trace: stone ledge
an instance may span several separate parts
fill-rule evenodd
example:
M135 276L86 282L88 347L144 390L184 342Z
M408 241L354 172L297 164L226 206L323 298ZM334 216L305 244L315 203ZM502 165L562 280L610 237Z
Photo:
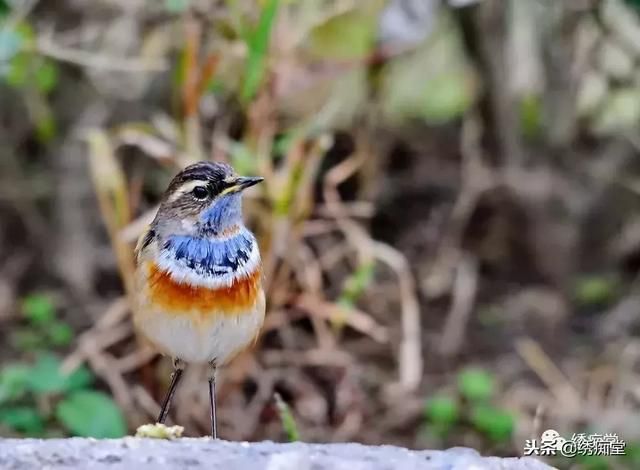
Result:
M0 439L0 470L46 469L51 470L76 468L86 470L116 470L120 469L155 470L166 468L196 470L442 470L495 470L499 469L530 470L548 470L553 468L536 459L527 457L515 458L482 457L476 451L466 448L453 448L442 451L414 451L392 446L367 446L359 444L316 444L296 443L284 444L269 442L248 443L244 442L212 441L206 438L182 438L173 441L128 437L123 439L103 440L77 438L44 440L30 439Z

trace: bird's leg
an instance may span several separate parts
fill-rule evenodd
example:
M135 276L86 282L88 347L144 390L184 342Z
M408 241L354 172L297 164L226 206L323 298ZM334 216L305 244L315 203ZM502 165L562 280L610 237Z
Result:
M216 394L215 383L216 367L215 362L211 362L210 365L211 366L209 380L208 379L209 387L210 413L211 421L211 434L213 439L217 439L217 428L216 405Z
M174 370L171 375L171 382L168 390L165 396L157 422L160 423L164 423L168 414L172 399L175 392L178 384L182 376L184 365L180 359L173 359L173 366Z

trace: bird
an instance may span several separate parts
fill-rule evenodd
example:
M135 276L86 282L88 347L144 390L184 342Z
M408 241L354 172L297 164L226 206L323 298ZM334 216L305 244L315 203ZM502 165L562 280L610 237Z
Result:
M167 417L172 399L187 364L208 364L208 380L211 429L211 436L217 440L215 372L256 342L264 321L266 304L259 246L255 236L243 223L242 198L244 190L263 181L262 177L239 176L229 164L218 162L202 161L187 166L172 179L162 197L154 219L140 236L134 249L135 281L133 320L135 331L156 351L173 359L173 370L157 422L163 424Z

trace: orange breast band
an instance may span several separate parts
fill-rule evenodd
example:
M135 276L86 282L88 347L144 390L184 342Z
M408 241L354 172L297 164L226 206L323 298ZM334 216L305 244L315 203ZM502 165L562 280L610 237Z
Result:
M166 313L185 314L197 312L204 316L210 313L235 315L244 311L249 311L255 304L260 286L260 277L261 273L259 268L245 278L236 280L231 286L213 289L205 287L178 283L173 280L168 273L161 271L155 263L149 263L148 294L154 306L161 307Z

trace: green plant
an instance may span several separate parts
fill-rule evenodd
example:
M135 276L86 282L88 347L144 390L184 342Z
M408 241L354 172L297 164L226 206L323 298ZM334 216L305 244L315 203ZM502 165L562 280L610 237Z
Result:
M339 304L345 307L352 307L358 299L372 282L375 271L375 264L372 262L367 262L362 264L345 280L343 289L340 297L338 301Z
M595 275L591 276L585 276L577 280L574 289L574 297L577 303L582 306L602 306L612 301L617 294L618 286L616 280L606 276L600 275Z
M56 416L64 426L76 435L109 438L122 437L126 432L126 424L119 409L110 397L102 392L90 390L78 390L70 394L58 403L56 410Z
M341 294L337 301L337 305L342 308L336 310L336 314L331 317L332 325L338 330L343 327L346 317L351 309L353 309L357 301L363 294L371 283L375 273L375 263L371 262L367 262L362 264L345 280Z
M457 377L457 394L437 394L425 402L424 416L426 424L424 428L429 434L444 438L450 435L453 428L465 424L475 431L497 444L507 442L513 434L515 423L513 415L507 411L493 404L497 388L494 377L490 372L477 368L468 368L461 371Z
M23 299L21 307L21 312L26 321L27 325L16 330L11 336L11 341L14 347L20 350L27 351L31 351L41 349L49 349L53 347L59 347L68 346L71 342L73 338L73 330L67 323L56 318L55 306L52 300L48 296L41 294L31 294Z
M0 425L30 436L42 436L47 429L61 426L73 435L101 438L123 436L126 431L126 425L123 415L111 398L103 393L89 389L94 379L90 371L83 366L68 374L61 372L61 360L51 353L43 352L37 355L35 362L31 364L21 363L5 365L0 371ZM55 414L51 412L55 407Z
M437 423L450 426L456 423L459 417L459 409L458 404L455 399L444 395L438 395L427 401L425 408L425 416L435 423Z
M425 427L425 431L429 432L441 437L446 437L454 426L458 423L460 416L460 408L457 399L441 394L431 398L425 403L424 416L429 425Z
M267 0L261 12L258 24L255 30L246 36L245 41L248 47L248 55L245 67L245 74L240 95L241 99L244 103L248 103L253 99L261 84L265 71L271 33L278 8L279 0Z
M274 398L280 419L284 430L286 435L289 442L292 442L300 440L299 434L295 420L289 407L287 404L278 393L274 393Z
M55 302L48 295L37 293L27 296L21 301L20 310L25 324L11 335L12 344L20 351L36 355L33 361L5 364L0 370L0 426L28 436L44 436L61 428L73 435L89 437L113 437L125 435L126 423L122 414L110 397L103 393L90 389L95 377L85 366L67 374L61 370L62 361L50 350L70 345L74 333L70 325L57 318Z
M514 429L514 419L511 414L499 408L487 405L477 405L473 407L470 417L471 422L476 429L480 431L492 440L496 442L503 442L508 441L512 434Z
M37 52L35 45L35 34L32 27L27 22L19 22L15 26L5 25L2 20L2 13L8 10L6 4L0 2L0 81L17 90L21 91L28 111L36 131L36 136L45 143L55 136L56 130L56 122L48 104L48 95L57 87L59 80L59 69L55 62Z
M462 371L458 376L458 387L461 394L469 401L474 402L486 401L492 398L495 391L495 385L493 376L485 370L472 368Z
M532 139L538 137L542 129L542 124L543 120L542 113L542 105L540 97L534 94L523 96L519 103L520 127L525 137Z
M16 431L23 432L29 435L41 435L44 430L44 422L43 418L35 408L28 406L14 406L0 409L0 423L10 427Z

